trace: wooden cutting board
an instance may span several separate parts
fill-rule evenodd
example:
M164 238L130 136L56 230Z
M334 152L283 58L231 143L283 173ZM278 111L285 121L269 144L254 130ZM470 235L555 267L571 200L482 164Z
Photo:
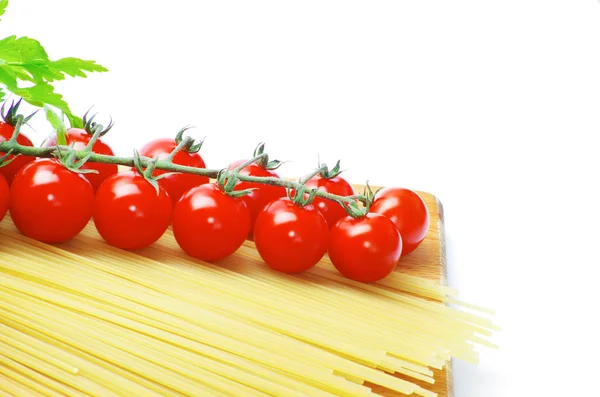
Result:
M447 281L444 228L443 207L439 200L433 195L428 193L418 192L427 205L430 216L430 226L427 237L415 251L408 255L402 258L400 264L396 270L413 275L422 277L438 281L445 285ZM406 379L418 384L429 390L438 393L438 397L452 397L452 369L449 363L444 370L434 370L435 376L435 382L433 385L407 378ZM373 391L384 396L403 396L402 394L393 392L376 385L368 385L372 387ZM356 192L362 192L364 187L360 185L355 185Z
M419 248L412 253L402 258L400 263L396 271L401 272L434 280L446 285L445 241L444 236L443 209L441 204L436 197L428 193L419 193L424 200L428 208L430 216L430 227L426 238L419 247ZM452 397L452 374L451 367L448 365L444 370L434 370L435 384L430 384L417 381L411 378L404 378L407 380L419 384L426 389L437 393L439 397ZM373 391L384 396L403 396L403 395L373 384L365 384L371 387ZM363 191L363 186L357 185L355 187L357 193ZM402 375L396 375L402 378Z

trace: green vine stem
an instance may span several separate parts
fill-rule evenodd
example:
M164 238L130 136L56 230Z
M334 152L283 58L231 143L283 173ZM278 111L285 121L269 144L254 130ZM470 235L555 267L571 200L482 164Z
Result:
M234 169L233 168L233 172L238 173L242 170L249 165L262 160L268 157L267 153L261 153L244 162L238 166Z
M165 159L165 161L172 162L172 161L176 155L178 153L185 148L189 146L192 141L193 140L189 137L185 137L180 141L176 147Z
M68 154L79 160L132 167L136 165L133 157L122 157L91 153L86 150L73 150L70 146L34 147L20 145L16 140L24 121L23 116L19 115L16 121L15 130L10 140L0 142L0 154L9 152L14 155L22 155L45 158L64 156ZM221 170L215 169L191 167L175 164L170 159L156 160L140 155L139 165L145 168L149 167L170 172L187 173L213 178L217 178ZM298 190L302 188L302 184L294 181L275 177L261 177L242 175L237 168L229 171L240 181L279 186L289 189ZM360 215L355 211L350 212L348 207L355 207L357 200L367 205L368 199L365 195L341 196L319 190L314 193L314 196L334 201L342 205L352 216L356 217ZM248 161L253 162L267 157L266 153L261 153Z
M310 180L317 175L321 174L323 171L327 170L327 165L323 165L321 166L310 173L300 178L299 181L300 184L304 184L308 182Z

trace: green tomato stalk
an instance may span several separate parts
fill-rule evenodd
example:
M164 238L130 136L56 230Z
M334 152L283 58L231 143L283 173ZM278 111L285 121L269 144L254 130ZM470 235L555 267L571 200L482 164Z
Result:
M309 194L310 200L299 202L298 205L305 205L309 203L316 197L334 201L343 206L350 216L357 217L365 215L375 195L368 193L350 196L341 196L314 189L308 193L304 185L309 179L323 171L325 167L321 166L297 182L277 177L261 177L245 175L239 172L246 166L256 162L262 162L269 157L264 151L264 144L260 144L253 158L236 168L223 170L185 166L173 163L172 161L176 153L189 145L191 138L184 138L167 159L159 160L137 155L130 157L113 156L93 153L91 144L83 150L75 150L71 147L62 145L50 147L33 147L21 145L16 141L22 127L26 121L22 115L16 115L15 120L15 129L11 139L0 143L0 153L7 153L4 157L0 159L0 167L9 155L23 155L44 158L58 157L66 167L76 172L82 172L81 167L86 161L101 163L114 164L142 169L161 170L172 172L193 174L217 179L226 175L228 179L232 180L285 187L288 191L305 192ZM96 139L103 133L102 128L96 128L93 135ZM362 202L365 207L360 207L356 202Z

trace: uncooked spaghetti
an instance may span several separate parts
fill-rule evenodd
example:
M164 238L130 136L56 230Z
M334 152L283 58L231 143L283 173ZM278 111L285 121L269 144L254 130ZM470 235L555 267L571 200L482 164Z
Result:
M198 395L273 396L375 396L369 385L377 385L408 395L435 396L426 386L434 381L433 370L442 368L451 357L477 362L476 344L494 346L487 338L496 327L485 317L451 307L445 303L457 303L454 290L426 279L398 273L376 284L361 284L339 276L326 260L307 273L293 276L271 271L262 263L251 242L244 245L236 254L219 264L197 263L179 250L170 230L153 246L136 254L105 245L91 225L66 245L52 246L23 237L6 218L0 227L0 388L2 395L93 396L194 396Z

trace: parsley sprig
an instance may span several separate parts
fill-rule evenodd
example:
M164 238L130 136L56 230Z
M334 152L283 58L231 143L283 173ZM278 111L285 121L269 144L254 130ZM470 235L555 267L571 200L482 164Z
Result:
M54 91L53 81L64 80L67 76L76 77L87 77L86 73L95 72L107 72L106 68L93 61L70 57L55 60L51 60L40 42L28 37L10 36L0 40L0 102L10 92L35 106L42 107L46 105L52 106L62 111L68 116L72 115L71 110L61 94ZM8 0L0 0L0 17L4 14L8 4Z

